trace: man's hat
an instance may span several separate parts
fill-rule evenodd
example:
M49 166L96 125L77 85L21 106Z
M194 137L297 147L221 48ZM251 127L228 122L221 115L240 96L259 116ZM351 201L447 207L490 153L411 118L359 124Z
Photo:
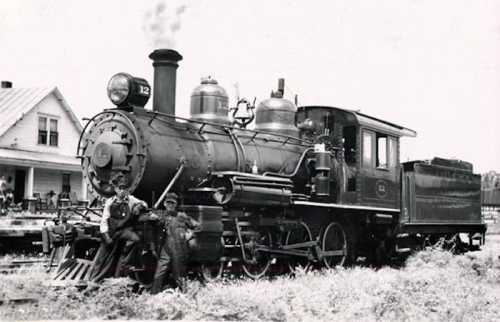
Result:
M127 177L123 176L124 175L119 175L112 179L112 182L113 186L119 187L122 186L127 186L128 184L128 182Z
M164 202L166 202L170 200L170 201L174 201L177 202L178 197L176 193L167 193L166 197L165 198Z

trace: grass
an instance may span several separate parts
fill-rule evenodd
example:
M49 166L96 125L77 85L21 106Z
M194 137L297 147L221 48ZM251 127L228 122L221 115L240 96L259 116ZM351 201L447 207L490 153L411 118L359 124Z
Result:
M495 221L497 222L491 221L490 220L487 224L487 230L488 234L492 235L496 235L500 234L500 220Z
M79 291L72 287L56 289L49 287L46 274L34 270L30 273L0 276L0 298L8 298L28 296L38 298L38 303L14 306L10 305L0 305L1 319L29 320L42 319L176 319L199 320L306 321L314 320L369 321L487 321L500 320L500 260L500 236L490 236L482 251L456 256L441 250L428 250L412 255L402 269L384 268L378 270L362 267L311 272L298 272L296 277L282 276L272 280L225 280L205 286L192 282L185 293L171 290L155 295L133 293L129 287L130 281L126 279L109 280L100 285L94 285L83 291Z

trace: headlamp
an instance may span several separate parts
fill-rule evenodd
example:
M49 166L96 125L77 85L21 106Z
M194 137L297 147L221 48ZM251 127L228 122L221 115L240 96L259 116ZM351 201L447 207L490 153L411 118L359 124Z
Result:
M139 78L126 73L118 73L113 76L108 83L107 89L107 93L112 103L119 107L125 108L128 107L144 107L150 97L151 87L145 79Z

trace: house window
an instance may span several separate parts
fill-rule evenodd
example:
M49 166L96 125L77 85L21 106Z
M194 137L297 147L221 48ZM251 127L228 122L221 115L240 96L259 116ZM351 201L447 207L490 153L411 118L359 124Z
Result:
M58 127L57 120L55 119L50 119L50 133L49 138L50 136L49 145L52 146L58 146Z
M38 128L38 144L41 144L46 145L47 143L47 118L45 117L39 117Z
M39 116L38 121L38 144L44 145L48 145L56 147L58 146L58 119L51 118L44 116Z
M62 192L64 193L68 193L71 191L70 180L70 174L66 173L65 173L63 174L62 175Z

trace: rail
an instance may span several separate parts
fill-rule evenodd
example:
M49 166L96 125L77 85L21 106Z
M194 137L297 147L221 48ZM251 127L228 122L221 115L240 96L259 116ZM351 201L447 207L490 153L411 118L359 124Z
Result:
M45 267L46 269L49 264L49 259L33 259L29 260L13 260L5 262L0 262L0 273L7 274L11 274L16 273L23 269L31 267L38 265L43 265L44 269ZM53 264L50 266L54 267L57 265Z
M38 303L38 299L36 298L8 298L4 299L0 299L0 305L12 305L31 304Z
M158 120L163 121L158 116L169 118L176 120L182 120L191 123L201 124L201 128L198 130L201 131L207 125L223 129L227 129L234 130L244 131L249 133L253 133L252 140L260 134L265 135L271 135L285 139L284 143L290 141L295 141L305 145L312 145L313 142L295 137L282 134L275 133L267 131L262 131L254 130L221 124L211 122L194 120L187 118L182 117L164 113L153 111L143 110L148 114L154 114L150 120L151 124L153 120Z

